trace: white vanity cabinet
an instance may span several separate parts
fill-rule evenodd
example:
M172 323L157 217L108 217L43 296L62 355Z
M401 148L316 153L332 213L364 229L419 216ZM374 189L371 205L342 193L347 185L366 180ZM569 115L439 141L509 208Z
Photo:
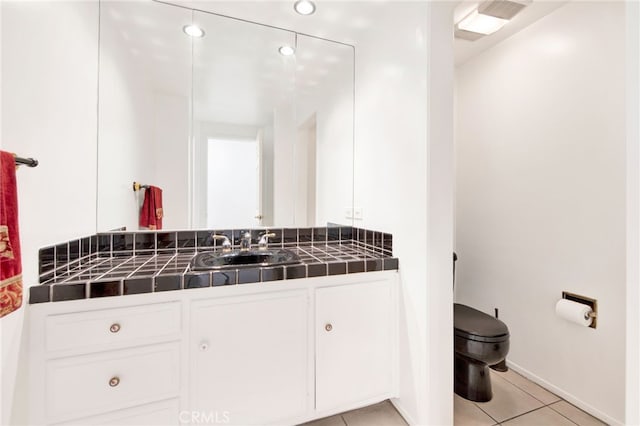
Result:
M394 312L395 307L392 283L388 279L379 281L317 289L315 299L316 369L316 407L318 411L324 411L341 408L376 398L384 399L389 397L393 386L393 373L394 343L396 324Z
M68 304L58 303L32 307L29 319L31 323L30 350L30 424L134 424L159 424L158 419L165 419L160 424L174 424L175 415L170 419L161 415L177 405L180 394L181 306L180 302L152 303L126 307L113 307L113 302L102 301L81 301ZM94 304L95 310L84 310Z
M27 319L30 323L29 350L29 424L86 424L117 425L222 423L240 425L297 424L367 405L397 396L398 284L395 270L230 286L172 291L148 294L30 305Z
M190 410L215 417L228 419L228 423L241 425L282 423L290 419L304 416L307 410L308 368L309 353L307 316L309 295L306 289L248 296L221 298L193 302L191 309L191 324L189 376L190 390Z

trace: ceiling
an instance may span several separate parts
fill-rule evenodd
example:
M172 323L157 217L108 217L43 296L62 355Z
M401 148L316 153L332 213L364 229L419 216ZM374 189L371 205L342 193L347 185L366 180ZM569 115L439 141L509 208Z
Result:
M298 15L293 9L294 0L279 0L221 1L211 0L166 0L172 3L211 12L245 19L320 37L327 38L355 45L367 36L367 32L380 29L386 20L394 16L403 16L397 12L407 3L416 3L397 0L326 1L318 0L315 14L308 16ZM568 2L568 0L534 0L503 28L495 33L475 41L455 40L455 64L458 66L530 25ZM461 19L481 2L477 0L464 0L459 2L452 0L458 4L454 13L454 23Z
M229 122L238 120L248 123L263 123L272 109L274 99L286 98L294 89L299 96L310 97L337 83L333 78L350 79L351 51L349 47L327 42L316 43L306 37L298 37L299 49L294 58L286 59L277 53L279 45L296 43L293 31L356 45L373 32L383 31L389 20L408 19L405 12L414 10L403 6L417 3L391 0L351 1L317 1L317 12L310 16L301 16L293 10L293 1L254 0L248 1L170 0L165 2L104 2L102 33L111 30L111 37L105 37L101 44L112 43L113 51L125 51L130 55L128 60L144 64L135 68L143 73L142 78L169 92L187 94L191 89L192 77L194 90L194 112L198 119L220 117ZM475 41L455 40L455 61L458 66L514 34L568 2L535 0L500 31ZM191 39L182 34L181 27L193 21L204 27L208 35L200 40L195 39L192 52ZM456 7L453 21L458 21L478 4L478 0L464 0ZM200 12L193 13L186 7L278 27L272 28ZM191 75L190 63L193 59L194 71ZM183 6L178 8L161 3Z

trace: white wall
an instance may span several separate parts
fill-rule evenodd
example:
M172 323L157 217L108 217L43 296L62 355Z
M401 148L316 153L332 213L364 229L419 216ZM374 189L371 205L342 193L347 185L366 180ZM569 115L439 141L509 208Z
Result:
M127 230L138 230L139 210L144 194L144 189L134 193L132 189L133 180L145 184L156 184L152 178L154 174L154 165L152 159L156 154L153 148L154 136L154 102L152 89L150 83L140 71L143 64L140 58L133 56L126 46L118 27L120 22L105 11L101 18L102 22L100 30L99 115L98 174L97 229L104 232L125 226Z
M311 122L315 121L315 203L307 201L306 182L299 182L307 179L309 169L299 160L295 161L296 177L299 189L295 199L296 207L296 224L300 226L322 226L328 223L351 224L353 220L345 214L345 210L353 207L354 131L354 76L355 54L353 47L310 37L301 36L297 37L297 51L301 53L296 59L297 66L302 69L301 81L296 93L296 117L299 135L308 130L301 130ZM304 144L308 141L308 137L298 137L295 147L296 158L304 158L307 153ZM307 205L315 204L315 223L310 223L307 218ZM318 85L308 86L308 74L316 71L321 78L311 81ZM318 62L318 57L326 59ZM329 66L323 61L331 61Z
M293 105L289 103L282 103L274 110L273 131L273 215L274 224L281 226L292 226L295 222L294 214L295 212L295 177L293 163L294 165L294 146L296 138L295 115L295 110Z
M159 186L163 191L163 229L187 229L190 223L189 182L189 135L190 131L189 100L186 96L163 93L149 86L135 68L125 67L126 63L119 63L117 69L110 69L106 62L110 59L104 53L101 58L101 69L100 118L98 152L98 206L97 223L99 232L124 227L131 231L139 230L139 213L145 194L145 189L133 193L132 184L135 180L144 185Z
M324 90L325 96L318 105L315 118L316 142L316 204L315 223L308 223L303 216L301 226L322 226L328 223L350 224L352 220L345 217L345 208L353 206L353 172L354 168L353 137L353 88L351 76L347 76L340 90ZM296 197L296 202L304 202L305 198ZM300 221L297 216L295 220Z
M274 211L273 187L274 183L274 149L273 124L264 127L259 134L262 139L262 171L261 182L262 200L261 213L263 217L262 222L268 226L274 225L273 213Z
M190 183L189 138L191 124L190 115L190 97L178 94L170 94L156 91L154 95L155 102L153 110L155 114L153 138L153 143L150 151L142 159L142 164L153 164L153 174L146 183L158 186L163 189L163 229L191 229L190 216L190 201L188 188Z
M354 166L353 139L353 78L347 75L341 86L328 87L321 91L321 95L305 101L306 105L297 110L298 132L294 148L296 160L294 164L297 192L295 198L295 220L297 226L322 226L328 223L351 224L353 220L345 215L345 209L353 207L353 172ZM315 223L309 223L307 219L307 205L311 205L305 194L309 170L305 164L308 158L307 145L310 137L315 137L315 198ZM310 119L313 123L312 129L316 136L308 136Z
M611 424L625 421L625 187L625 23L623 2L571 2L457 69L456 205L456 250L459 255L456 300L492 314L494 306L500 309L500 317L509 327L512 339L508 362L562 396ZM555 317L554 304L565 290L598 299L598 329L582 328Z
M454 70L453 36L451 32L453 4L437 3L429 6L428 35L428 59L427 78L428 100L427 123L427 243L426 259L427 279L427 305L425 315L427 319L427 357L426 362L428 366L426 410L429 424L453 424L453 359L451 351L453 347L453 317L452 264L454 213ZM424 258L415 260L424 262Z
M626 122L627 138L627 255L627 277L626 311L627 315L626 370L626 424L633 425L640 425L640 350L640 314L638 310L640 303L640 160L640 110L640 2L630 0L626 2L627 34L627 74L626 78L627 108Z
M452 75L453 53L451 25L453 3L394 2L393 6L382 10L380 4L371 3L367 5L372 16L378 13L368 31L356 40L355 205L363 208L362 227L393 232L393 252L400 260L402 291L401 311L400 396L394 403L412 424L453 425L452 308L451 274L452 224Z
M38 248L94 232L96 225L96 133L98 9L97 2L1 2L2 14L2 149L38 159L41 164L36 168L22 168L18 170L18 181L23 274L25 291L23 304L28 304L28 287L38 282ZM19 351L21 343L26 336L22 334L24 307L0 320L2 335L1 369L2 375L2 424L7 424L11 415L16 371L25 372L24 354Z

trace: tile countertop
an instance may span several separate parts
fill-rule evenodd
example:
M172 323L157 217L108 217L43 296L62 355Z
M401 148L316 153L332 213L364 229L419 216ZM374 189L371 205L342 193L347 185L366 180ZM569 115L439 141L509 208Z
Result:
M300 244L286 248L297 254L303 263L295 265L218 270L214 271L191 271L189 266L191 261L198 252L192 251L188 252L174 251L164 253L160 250L153 253L124 256L105 255L100 253L91 254L83 258L73 266L38 285L30 287L29 304L135 294L195 288L275 281L282 280L398 269L398 259L374 247L354 241Z

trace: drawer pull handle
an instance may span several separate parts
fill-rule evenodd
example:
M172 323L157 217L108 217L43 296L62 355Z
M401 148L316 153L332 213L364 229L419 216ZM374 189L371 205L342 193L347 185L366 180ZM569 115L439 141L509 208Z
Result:
M115 323L110 326L110 332L115 333L119 332L121 328L120 324L116 323Z
M204 341L199 344L200 351L207 351L209 346L209 343L205 341Z
M332 324L329 323L325 325L325 330L328 332L332 331L333 327Z
M109 386L114 387L118 386L120 382L120 381L119 377L115 376L117 377L112 377L109 381Z

